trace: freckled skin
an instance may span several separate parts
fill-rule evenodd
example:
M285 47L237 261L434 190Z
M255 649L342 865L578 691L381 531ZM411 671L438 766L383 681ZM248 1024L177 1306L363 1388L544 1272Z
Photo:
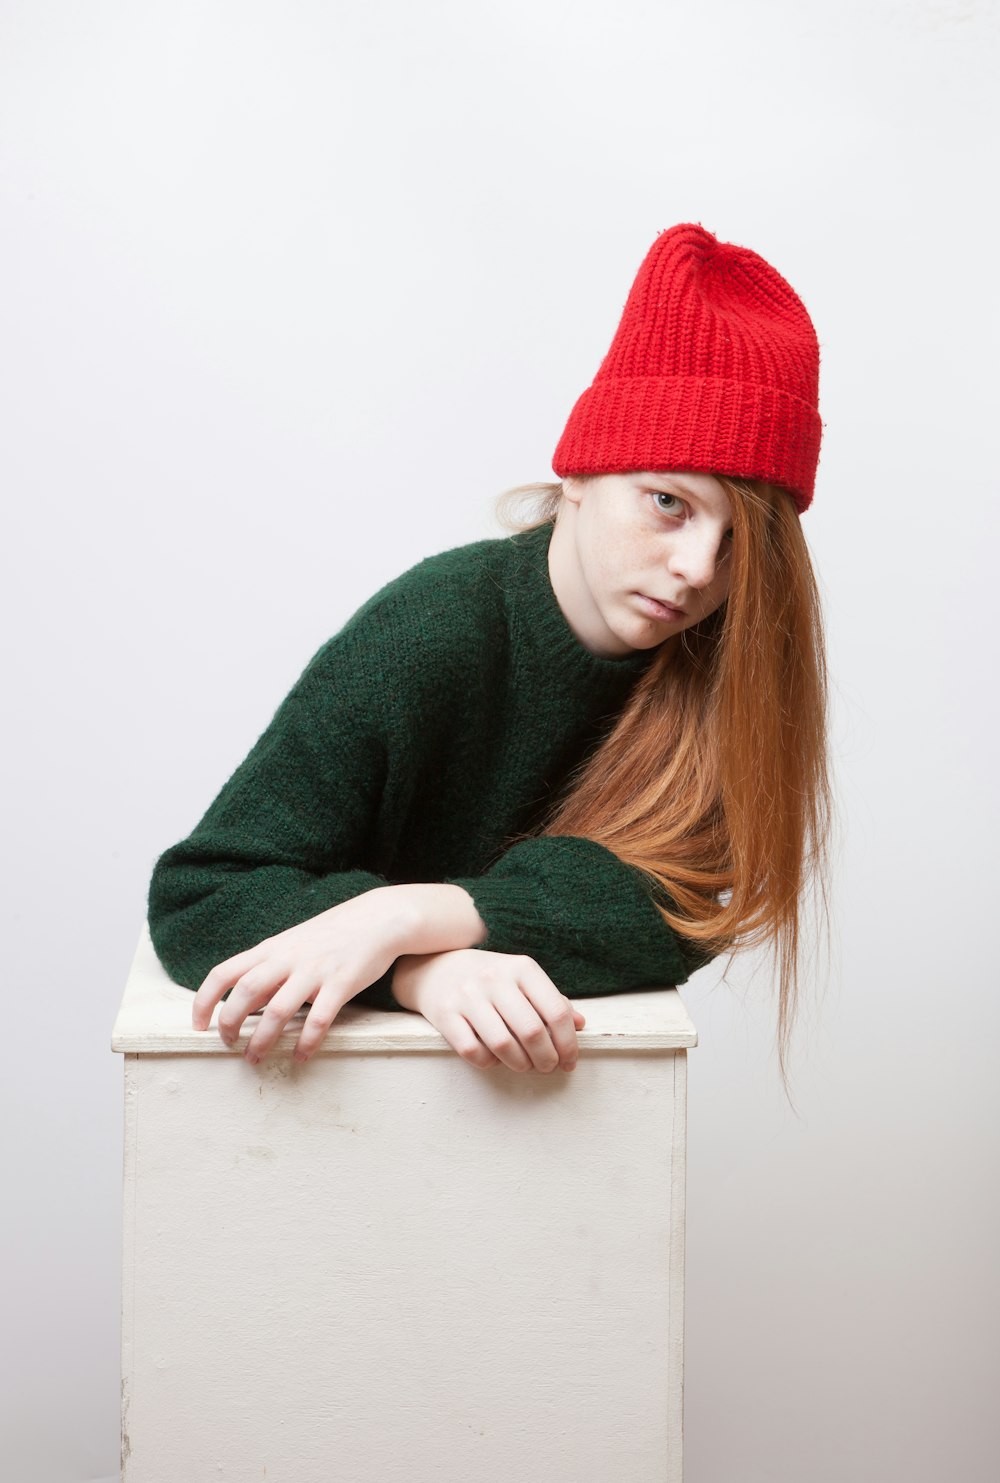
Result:
M549 575L558 603L577 638L595 654L610 658L660 646L715 611L728 595L731 564L731 505L726 491L714 475L692 471L633 472L606 475L587 483L563 479L564 493L549 548ZM671 621L648 615L636 592L683 607L686 612Z

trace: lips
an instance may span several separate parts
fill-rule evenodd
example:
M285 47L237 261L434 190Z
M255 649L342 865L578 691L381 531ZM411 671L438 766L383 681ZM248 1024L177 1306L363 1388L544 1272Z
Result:
M676 618L684 615L685 609L661 599L650 597L649 595L640 593L638 595L648 602L656 605L661 611L663 616Z

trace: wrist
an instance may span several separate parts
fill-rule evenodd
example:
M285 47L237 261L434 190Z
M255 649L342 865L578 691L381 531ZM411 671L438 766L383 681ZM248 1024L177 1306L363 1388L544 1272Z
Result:
M419 955L475 947L485 940L488 934L487 927L480 917L471 896L463 887L441 883L411 883L391 888L400 892L401 920L406 924L403 929L404 942L399 953Z
M414 951L414 945L423 927L423 915L419 903L410 893L410 886L403 884L377 888L384 893L390 909L389 914L390 937L397 957Z
M396 959L390 972L390 989L395 1000L405 1009L419 1012L416 991L418 979L418 968L424 960L420 955L404 954Z

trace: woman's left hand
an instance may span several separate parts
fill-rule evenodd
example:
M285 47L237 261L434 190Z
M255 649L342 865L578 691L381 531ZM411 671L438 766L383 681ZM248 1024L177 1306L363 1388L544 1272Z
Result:
M218 1030L227 1045L235 1044L246 1015L264 1006L260 1021L243 1052L255 1064L268 1054L295 1013L309 1000L313 1003L295 1047L295 1058L304 1061L315 1051L345 1003L381 977L412 940L414 910L405 893L392 886L376 888L337 905L216 965L199 986L193 1003L192 1022L195 1030L209 1029L212 1013L228 988L232 990L219 1012Z

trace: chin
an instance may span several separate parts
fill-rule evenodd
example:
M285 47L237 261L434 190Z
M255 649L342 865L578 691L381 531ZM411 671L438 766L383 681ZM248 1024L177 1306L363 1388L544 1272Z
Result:
M669 636L662 633L655 624L643 625L626 640L631 651L647 651L660 646Z

